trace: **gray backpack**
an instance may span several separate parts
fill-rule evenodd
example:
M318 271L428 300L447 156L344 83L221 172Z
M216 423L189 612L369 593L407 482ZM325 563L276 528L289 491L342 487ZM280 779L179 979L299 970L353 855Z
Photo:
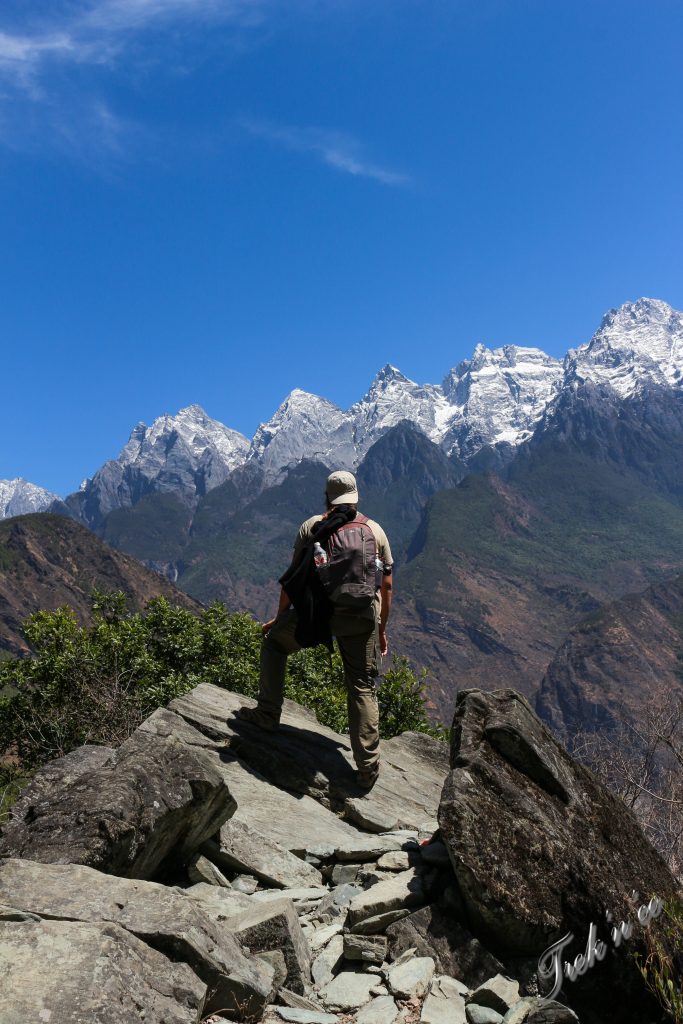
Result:
M339 607L361 610L369 608L372 604L381 581L380 563L378 559L376 541L366 517L358 513L352 521L343 525L332 534L325 545L329 561L317 570L325 591L333 604Z

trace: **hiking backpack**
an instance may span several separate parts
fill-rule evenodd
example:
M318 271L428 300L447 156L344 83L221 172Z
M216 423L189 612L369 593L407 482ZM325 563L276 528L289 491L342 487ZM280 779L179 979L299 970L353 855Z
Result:
M354 519L338 528L329 538L325 545L329 561L318 568L319 577L328 596L334 605L358 610L367 609L372 605L381 580L380 568L375 537L368 523L368 518L358 513Z

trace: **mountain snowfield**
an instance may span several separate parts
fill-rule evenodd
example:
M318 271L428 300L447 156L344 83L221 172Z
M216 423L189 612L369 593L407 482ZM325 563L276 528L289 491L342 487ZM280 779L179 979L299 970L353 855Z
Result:
M354 469L375 441L403 418L411 421L448 453L467 462L485 446L502 445L516 446L529 439L540 420L564 389L585 381L608 385L615 391L615 398L628 398L647 385L680 387L683 373L683 315L662 300L642 299L608 312L591 341L558 360L535 348L508 345L494 350L478 344L471 358L460 363L448 373L441 385L419 385L388 364L378 373L366 395L345 412L326 400L299 390L292 392L270 420L259 427L246 457L262 465L268 482L275 482L285 468L306 458L316 458L327 464Z
M389 364L378 372L365 396L345 411L321 397L295 388L270 419L259 426L252 441L207 415L199 405L190 405L174 415L162 415L149 426L139 422L117 459L111 460L81 486L81 504L84 509L95 500L99 515L134 503L152 490L175 491L191 499L223 483L234 470L251 462L262 470L265 486L278 482L289 468L305 459L314 459L334 467L355 469L377 439L402 420L410 420L447 453L467 463L485 446L517 446L529 439L542 417L552 416L553 403L565 390L589 381L613 389L615 401L628 399L646 386L683 387L683 315L661 300L643 298L608 312L592 339L559 360L536 348L508 345L494 350L478 344L471 358L456 365L439 385L417 384ZM0 516L18 513L19 498L3 499L4 494L14 494L15 481L0 481ZM21 495L48 493L22 481ZM42 499L25 497L26 510L34 511L29 501Z

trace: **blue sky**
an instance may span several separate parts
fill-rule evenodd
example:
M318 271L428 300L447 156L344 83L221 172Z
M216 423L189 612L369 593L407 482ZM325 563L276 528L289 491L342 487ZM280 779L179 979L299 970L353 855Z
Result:
M608 308L647 294L682 308L683 6L676 0L132 0L4 0L0 12L0 344L0 479L18 475L65 494L122 447L133 424L194 402L249 436L294 386L314 391L346 407L362 395L377 369L389 361L416 380L437 382L478 343L537 345L556 355L587 340Z

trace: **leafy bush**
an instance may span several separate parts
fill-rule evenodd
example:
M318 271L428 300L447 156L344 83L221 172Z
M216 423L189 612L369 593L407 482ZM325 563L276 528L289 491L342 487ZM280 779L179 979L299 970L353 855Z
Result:
M257 695L261 633L259 625L247 614L231 614L218 601L198 615L173 606L165 598L153 598L142 613L129 613L124 594L93 592L91 626L80 627L71 608L33 614L25 624L25 635L33 656L0 663L0 748L0 759L13 754L25 772L84 743L116 745L124 741L147 715L204 681L253 697ZM300 652L291 657L284 695L314 710L321 722L338 731L347 731L346 696L340 655L319 648ZM385 738L407 730L437 732L427 722L423 694L424 678L418 680L405 658L395 658L378 692L382 734Z
M666 1017L676 1024L683 1024L683 903L679 900L672 900L665 902L662 915L645 931L647 950L646 956L635 954L635 958L648 989L656 997L665 1013Z
M0 828L6 818L10 807L14 803L28 779L28 775L18 766L12 763L0 764Z

